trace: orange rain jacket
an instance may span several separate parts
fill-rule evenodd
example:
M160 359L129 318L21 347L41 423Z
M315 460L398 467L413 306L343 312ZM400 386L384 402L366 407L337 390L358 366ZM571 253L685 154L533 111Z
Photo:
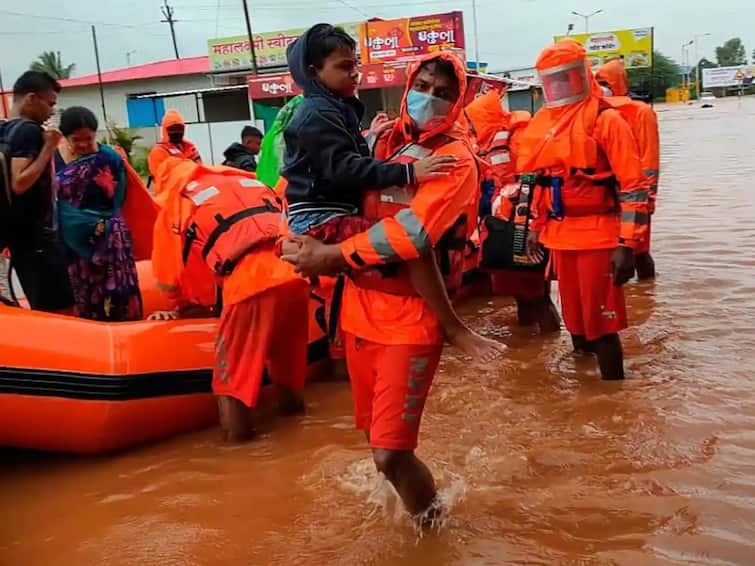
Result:
M660 147L658 122L656 113L650 105L626 97L629 91L627 76L623 63L619 60L613 60L602 66L596 74L596 80L607 83L614 96L608 98L611 104L618 109L630 125L637 141L643 172L649 183L649 210L651 214L655 211L655 202L657 197L658 183L660 168Z
M588 96L581 101L554 108L544 107L535 115L524 133L517 159L517 170L521 173L537 173L541 178L555 177L563 179L562 193L563 219L552 218L548 215L553 209L553 194L549 184L536 192L531 229L540 232L540 241L547 247L558 250L582 250L611 249L621 244L636 249L647 235L649 218L648 210L648 183L643 175L636 142L630 127L610 102L602 96L602 91L590 69L584 47L576 41L567 39L545 48L538 58L536 68L541 71L580 61L584 62L589 91Z
M501 203L493 208L493 215L506 220L510 220L514 207L510 200L518 197L519 186L516 182L515 160L524 130L531 118L530 113L525 111L507 111L502 107L500 95L497 91L491 91L477 98L466 107L465 112L469 122L470 129L478 147L477 153L483 165L481 172L483 179L491 179L495 187L492 197L493 202ZM498 199L503 193L506 198Z
M436 155L454 155L458 161L449 175L425 182L418 186L410 207L403 210L395 216L383 219L366 232L362 232L340 244L342 254L352 268L357 269L367 266L415 260L438 244L443 236L451 230L461 217L466 219L467 236L471 235L476 225L479 194L479 175L472 145L462 114L466 81L465 69L460 61L449 53L442 52L424 57L410 70L406 92L410 89L422 63L436 57L452 62L460 85L460 96L444 122L433 130L419 134L414 133L406 105L406 93L402 102L400 117L393 129L388 133L378 158L387 158L412 142L421 144L440 134L449 137L449 142L433 150ZM421 297L395 295L371 289L362 289L348 279L344 293L341 315L342 329L359 337L381 344L442 344L443 334L436 316Z
M153 178L157 178L157 173L162 162L169 157L173 157L189 159L201 164L201 157L195 145L190 141L184 139L180 145L170 144L167 128L179 124L185 126L185 122L179 111L170 108L165 114L162 121L161 131L162 135L161 141L156 144L149 153L148 160L149 171ZM158 189L156 184L155 189L155 194L159 194Z
M238 184L241 178L255 179L255 174L224 166L205 166L186 159L168 158L161 165L156 182L160 190L158 200L162 206L156 222L154 234L153 271L160 289L167 293L174 307L179 308L194 304L210 306L216 303L216 284L223 285L223 305L232 305L269 289L300 278L292 266L280 260L274 253L274 241L257 247L240 261L228 276L218 280L202 257L191 257L184 265L182 254L185 231L191 223L192 202L183 196L183 191L187 184L194 182L202 183L203 177L207 175L227 177L228 183ZM215 181L213 186L222 191L224 185Z

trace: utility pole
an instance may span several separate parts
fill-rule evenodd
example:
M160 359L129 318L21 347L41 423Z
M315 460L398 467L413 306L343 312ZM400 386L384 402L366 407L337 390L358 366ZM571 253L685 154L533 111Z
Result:
M476 70L479 75L479 62L480 64L479 56L478 33L478 25L476 4L476 0L472 0L473 17L474 29L474 40L475 56L476 62L475 60Z
M137 51L135 50L130 50L126 52L126 56L127 66L130 67L131 65L131 55L135 53Z
M110 130L107 117L103 85L102 81L100 60L95 26L93 24L91 27L94 49L96 61L98 81L101 103L105 128L107 143L110 143Z
M256 54L249 13L248 7L247 0L243 0L243 6L247 31L248 39L250 46L251 57L252 71L254 75L257 75L258 71L256 58Z
M177 21L173 17L174 12L172 7L168 5L167 0L164 0L164 4L161 8L161 11L165 19L161 20L161 23L168 23L170 27L173 45L176 59L180 58L177 46L176 38L175 34L174 25Z

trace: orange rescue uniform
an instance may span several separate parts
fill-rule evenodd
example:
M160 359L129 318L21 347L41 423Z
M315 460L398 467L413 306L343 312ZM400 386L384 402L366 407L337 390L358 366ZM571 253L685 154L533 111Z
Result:
M649 212L651 216L655 211L658 187L660 167L660 151L659 128L656 114L651 106L643 102L630 99L627 95L629 91L626 73L622 62L618 59L609 62L602 66L596 74L596 79L601 83L606 83L614 94L608 99L613 106L618 109L629 124L637 141L640 158L644 175L649 183ZM651 234L651 222L649 221L647 235L637 249L638 253L649 253Z
M370 442L373 447L398 450L412 450L416 447L421 414L442 350L443 334L437 317L421 297L392 294L373 288L361 288L350 278L345 285L340 321L346 336L346 356L351 379L358 427L369 431ZM462 94L441 125L414 138L404 96L400 120L384 140L379 158L387 158L410 146L433 146L432 154L456 156L457 162L449 175L419 184L409 206L340 244L342 255L353 269L414 260L440 244L442 239L462 222L467 238L475 228L479 195L479 180L476 162L466 128L461 117L466 81L464 67L454 56L443 52L427 56L424 60L440 57L453 63ZM419 69L420 61L407 81L409 90ZM443 144L428 143L441 135L447 138ZM462 265L457 263L453 269L460 270Z
M185 121L178 111L171 109L165 113L162 121L161 132L162 136L161 140L153 147L148 156L148 168L153 178L157 178L157 173L163 161L170 157L188 159L201 164L201 157L196 147L192 142L185 139L178 145L171 143L167 131L170 126L180 125L185 128ZM160 186L156 183L154 188L155 194L159 194Z
M508 112L503 108L500 94L496 91L491 91L477 98L465 108L471 131L477 144L478 155L481 161L481 174L484 179L490 179L494 185L492 200L492 215L506 222L514 221L514 202L519 198L520 184L516 179L515 161L523 131L531 118L530 113L525 111ZM491 272L491 286L494 294L512 296L526 301L544 297L545 291L545 279L543 271L521 271L506 269L496 269Z
M531 121L524 135L517 163L519 172L537 172L539 186L533 208L532 230L540 231L540 242L553 251L553 263L558 278L565 324L570 333L594 340L626 328L623 288L612 285L611 251L621 244L637 250L647 235L648 213L647 179L643 175L636 143L630 127L618 111L605 99L590 70L583 46L572 40L564 40L543 50L536 63L544 86L547 104Z
M161 189L160 200L163 205L156 224L154 241L153 268L159 285L180 304L197 298L195 289L214 281L222 286L223 303L216 346L216 362L213 381L213 393L231 396L251 407L256 406L263 373L266 365L273 381L293 391L303 390L306 377L308 300L309 288L305 280L294 273L292 266L283 262L276 256L274 248L277 231L261 235L261 243L242 256L229 274L218 277L203 259L198 246L192 246L185 262L184 255L186 232L192 221L192 211L201 204L186 197L187 187L197 196L237 189L239 185L250 191L263 191L274 199L274 193L254 180L254 174L227 167L206 167L188 160L168 159L160 168L158 180Z

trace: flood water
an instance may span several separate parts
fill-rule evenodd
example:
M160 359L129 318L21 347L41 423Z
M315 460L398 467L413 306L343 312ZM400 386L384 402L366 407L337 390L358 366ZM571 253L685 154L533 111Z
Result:
M208 430L114 456L91 459L9 453L0 456L0 565L225 565L282 564L310 565L605 564L755 564L755 252L755 98L719 101L713 109L682 106L659 106L662 135L662 178L653 244L659 275L656 283L631 283L627 288L631 328L623 333L629 378L623 383L602 383L592 360L572 357L567 334L545 340L515 326L514 304L508 299L471 301L462 310L479 327L498 334L510 347L508 358L493 367L478 367L447 353L424 415L419 452L437 476L451 515L439 533L416 537L391 490L377 478L362 436L353 429L348 385L335 383L315 384L305 392L310 408L307 417L273 422L258 441L233 448L219 442L218 430Z

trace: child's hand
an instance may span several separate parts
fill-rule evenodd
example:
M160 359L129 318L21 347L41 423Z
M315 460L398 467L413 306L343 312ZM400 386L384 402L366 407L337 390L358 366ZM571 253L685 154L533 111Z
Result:
M387 114L383 112L379 112L372 121L370 127L369 131L372 136L378 137L384 132L389 129L393 127L395 120L391 120Z
M437 155L425 158L418 161L414 164L414 170L415 180L419 183L435 179L435 178L449 175L449 171L457 161L456 157L449 155Z

